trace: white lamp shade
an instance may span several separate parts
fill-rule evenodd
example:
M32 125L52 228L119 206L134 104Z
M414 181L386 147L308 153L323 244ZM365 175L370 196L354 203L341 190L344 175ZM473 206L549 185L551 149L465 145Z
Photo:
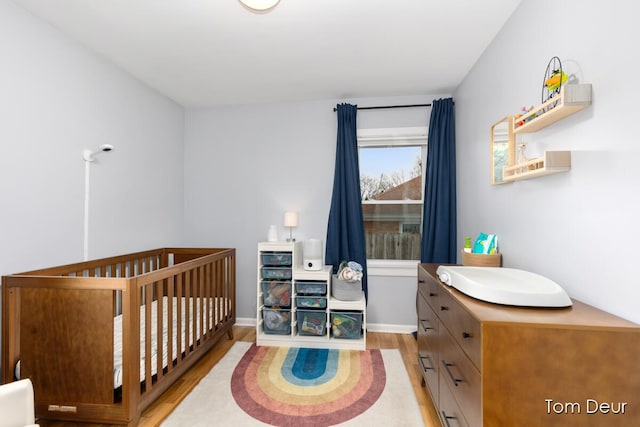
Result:
M280 0L240 0L245 6L251 9L262 11L269 9L275 6Z
M298 213L296 212L289 211L284 213L284 226L287 227L297 227L298 225Z

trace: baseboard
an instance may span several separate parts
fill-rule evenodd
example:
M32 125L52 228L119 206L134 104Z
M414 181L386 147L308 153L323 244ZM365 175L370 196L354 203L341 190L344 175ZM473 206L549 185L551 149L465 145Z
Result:
M410 334L416 331L416 325L407 325L385 324L375 324L369 323L367 326L367 331L370 332L393 333L402 334ZM240 326L251 327L256 327L256 318L236 318L236 325Z
M256 327L256 318L238 318L237 316L235 325L240 326L252 327Z
M417 328L416 325L407 325L385 324L377 324L367 323L367 332L395 333L398 334L411 334L415 332Z

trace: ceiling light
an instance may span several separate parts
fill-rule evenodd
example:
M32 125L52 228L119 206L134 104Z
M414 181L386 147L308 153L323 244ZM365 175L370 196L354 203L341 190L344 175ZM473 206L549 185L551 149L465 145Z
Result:
M272 8L278 4L279 0L239 0L242 4L251 9L259 11L264 11Z

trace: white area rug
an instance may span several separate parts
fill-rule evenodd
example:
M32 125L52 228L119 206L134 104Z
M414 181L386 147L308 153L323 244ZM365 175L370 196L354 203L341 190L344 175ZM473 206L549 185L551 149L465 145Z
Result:
M234 369L252 344L247 342L236 342L220 362L215 365L212 369L170 415L163 423L163 427L226 426L242 427L247 426L264 426L268 425L246 414L236 403L231 391L231 379ZM408 427L425 426L417 400L399 350L381 350L386 373L386 386L377 402L369 409L355 418L340 424L340 426L379 426Z

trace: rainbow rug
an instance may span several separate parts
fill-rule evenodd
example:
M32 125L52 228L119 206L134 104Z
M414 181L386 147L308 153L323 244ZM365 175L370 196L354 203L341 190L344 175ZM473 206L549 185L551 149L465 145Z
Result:
M362 351L260 347L244 342L236 342L225 356L178 406L162 425L166 427L179 426L319 426L368 426L377 425L400 426L424 426L422 416L399 350L372 350Z

